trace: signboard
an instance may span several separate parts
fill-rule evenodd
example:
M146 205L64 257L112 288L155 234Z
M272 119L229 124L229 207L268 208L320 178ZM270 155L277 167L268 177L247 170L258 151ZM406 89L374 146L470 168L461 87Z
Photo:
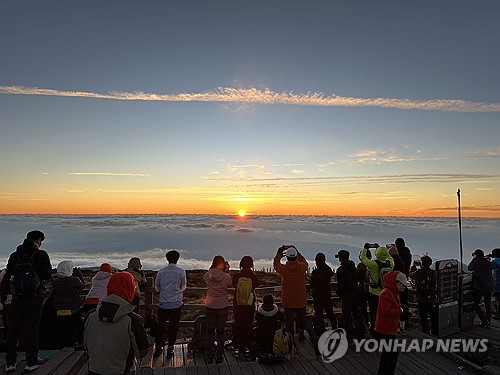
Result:
M436 262L436 266L438 285L438 300L439 304L446 304L454 301L458 301L458 261L453 259L449 259L445 260L439 260Z
M458 296L459 292L458 273L458 261L454 259L447 259L436 261L437 280L438 292L438 337L446 336L459 331L459 313Z
M460 291L459 295L460 303L460 329L462 330L469 329L474 327L474 301L472 285L472 274L468 273L459 276L460 286Z

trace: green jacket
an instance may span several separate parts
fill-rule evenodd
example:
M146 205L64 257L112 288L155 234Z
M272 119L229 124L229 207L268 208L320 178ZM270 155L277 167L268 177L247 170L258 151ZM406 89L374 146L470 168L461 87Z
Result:
M369 270L370 278L374 283L378 283L380 274L378 265L376 261L367 258L366 255L367 250L363 248L361 252L360 258L361 262L367 266ZM380 246L375 251L375 256L378 261L385 263L388 259L390 264L391 269L394 268L394 261L392 257L389 253L386 247ZM383 289L379 287L375 288L371 286L369 288L369 292L373 294L378 296Z

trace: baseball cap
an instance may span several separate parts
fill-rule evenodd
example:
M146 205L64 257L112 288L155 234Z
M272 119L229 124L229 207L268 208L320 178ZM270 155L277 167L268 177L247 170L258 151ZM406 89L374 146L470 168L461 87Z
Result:
M396 282L398 282L402 284L406 287L408 287L412 284L409 283L405 274L401 272L399 272L396 278Z
M297 250L294 248L288 248L285 253L285 256L289 258L293 258L297 257Z

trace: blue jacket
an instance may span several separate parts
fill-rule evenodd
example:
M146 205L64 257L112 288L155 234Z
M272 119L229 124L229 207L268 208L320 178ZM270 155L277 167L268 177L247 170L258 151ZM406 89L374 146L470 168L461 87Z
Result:
M494 258L491 262L493 266L493 270L494 286L494 292L496 293L500 293L500 258Z

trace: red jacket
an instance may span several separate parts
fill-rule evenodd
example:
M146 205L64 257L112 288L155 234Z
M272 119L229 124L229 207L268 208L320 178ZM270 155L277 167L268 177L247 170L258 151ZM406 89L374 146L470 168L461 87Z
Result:
M379 300L375 324L375 331L387 335L396 335L398 331L401 312L401 308L399 294L400 293L396 285L396 278L400 271L390 271L385 274L383 278L384 285L386 286L381 292L379 296Z

